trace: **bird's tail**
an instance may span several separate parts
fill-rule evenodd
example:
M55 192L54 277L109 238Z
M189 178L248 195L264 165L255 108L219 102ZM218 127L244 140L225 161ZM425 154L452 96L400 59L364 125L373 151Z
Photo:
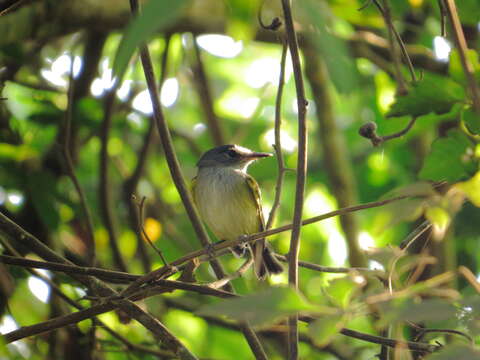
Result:
M270 274L278 274L283 271L283 267L280 263L275 257L273 253L265 241L265 239L259 239L253 246L254 267L255 273L258 278L262 280L266 278Z

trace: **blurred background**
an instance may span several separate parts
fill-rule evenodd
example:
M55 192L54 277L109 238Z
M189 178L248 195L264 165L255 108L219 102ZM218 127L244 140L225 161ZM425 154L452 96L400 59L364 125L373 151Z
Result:
M418 265L418 254L437 259L422 268L418 281L464 264L478 277L480 211L474 204L480 180L472 180L478 168L478 117L471 117L465 80L450 29L442 36L442 20L436 0L389 1L393 23L405 43L420 85L415 87L401 54L400 76L409 92L405 98L392 58L384 19L376 7L356 0L294 2L294 16L299 37L308 103L308 174L305 197L304 218L395 194L421 195L417 198L316 223L303 228L300 259L325 266L355 266L386 270L395 247L425 218L436 225L413 251L412 264ZM114 81L113 61L130 15L127 1L66 0L17 2L0 1L4 9L0 21L0 210L61 255L80 265L88 265L92 257L89 225L65 161L65 147L69 150L74 169L91 214L97 266L141 275L162 265L161 259L138 234L138 209L130 196L146 197L144 229L169 262L201 247L174 186L152 118L152 107L138 53L133 56L120 83ZM234 143L259 151L273 152L275 110L284 28L273 31L260 28L258 14L267 25L277 16L283 22L280 1L192 0L177 12L157 16L170 19L148 42L160 90L160 98L184 176L188 181L195 175L198 156L215 145ZM144 305L203 359L249 359L252 355L242 335L223 320L216 322L191 312L211 299L178 291L146 300ZM0 357L15 359L106 359L155 358L140 351L123 351L124 346L88 320L75 326L14 343ZM23 269L1 265L0 333L74 311L51 294L48 285ZM306 335L300 349L304 359L372 359L379 346L339 336L320 345ZM297 144L297 104L291 61L287 55L281 118L281 144L287 168L296 168ZM274 157L252 165L249 171L261 186L266 219L273 202L278 168ZM475 0L461 0L457 5L469 48L479 50L480 4ZM344 277L300 269L300 289L310 301L324 302L324 287ZM134 343L150 346L153 342L147 330L135 322L123 321L120 314L109 312L99 318ZM402 130L414 115L419 117L409 133L376 147L357 133L362 124L374 121L381 136ZM295 172L287 171L275 226L291 223L295 193ZM64 275L44 271L70 298L81 299L85 290ZM375 319L368 316L353 316L341 323L366 332L376 332ZM251 272L233 282L238 293L251 293L260 286ZM290 233L286 231L269 239L278 254L288 253ZM459 279L448 284L463 296L474 292L465 280ZM266 347L273 360L283 358L277 342L267 336ZM353 281L336 285L349 304L356 286ZM242 261L229 255L220 258L229 273L237 268ZM198 281L213 281L213 274L206 264L197 270ZM462 181L465 185L453 195L448 184L439 189L431 183ZM478 80L480 76L478 55L474 51L470 54ZM287 273L272 277L271 284L287 284ZM28 249L13 245L22 256L40 259ZM69 87L71 91L71 125L66 127ZM415 266L408 263L397 279L405 287L402 277ZM2 239L3 253L11 254Z

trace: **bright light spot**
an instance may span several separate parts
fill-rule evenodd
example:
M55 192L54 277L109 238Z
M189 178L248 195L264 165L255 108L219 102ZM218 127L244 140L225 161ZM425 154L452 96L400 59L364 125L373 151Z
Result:
M366 280L364 276L359 274L357 274L353 276L353 281L357 284L362 285L366 284Z
M95 78L92 83L91 86L90 90L92 95L95 97L99 97L103 94L104 90L102 80L99 78Z
M262 58L252 62L245 72L245 80L247 84L254 88L260 88L268 83L277 84L279 79L280 73L280 65L278 59L274 58ZM291 63L287 63L285 74L285 80L287 81L292 72L292 68Z
M305 206L306 210L309 215L317 215L323 213L329 212L329 211L333 210L333 206L326 197L324 192L320 190L315 190L308 194L305 201ZM320 222L323 223L329 220L331 220L334 218L330 218L325 221Z
M73 70L73 77L76 78L77 78L80 73L83 63L82 64L82 59L80 56L76 56L74 57Z
M285 152L289 153L293 153L297 147L297 143L296 140L291 137L288 133L283 130L281 130L280 135L281 147ZM270 128L264 136L266 141L269 145L271 145L275 143L275 130Z
M64 54L60 56L52 63L51 70L53 72L60 75L68 74L70 72L71 64L71 58L68 54Z
M345 239L338 231L332 231L328 236L328 240L327 247L329 255L333 261L335 266L339 266L344 264L347 258L347 248L346 244Z
M451 50L451 46L449 42L443 37L439 36L435 36L433 43L434 54L436 59L443 62L447 62L449 59L449 55Z
M211 54L219 57L228 58L232 58L238 55L242 51L243 47L242 41L236 41L232 38L228 36L224 35L216 34L199 35L196 40L199 46Z
M164 81L161 91L160 99L163 106L168 107L172 106L176 101L178 97L179 91L179 84L177 79L175 78L169 78Z
M7 197L7 196L6 192L4 188L0 186L0 205L1 205L6 201Z
M371 236L371 235L366 232L360 232L359 237L359 247L364 250L367 250L374 247L375 245L374 240Z
M102 61L101 70L101 77L93 80L91 87L91 93L96 97L102 96L106 89L107 90L111 89L115 85L115 80L112 75L113 75L112 70L109 66L109 59L107 58Z
M143 90L134 97L132 104L133 108L147 115L151 115L153 112L152 104L148 90Z
M44 303L47 303L49 298L50 292L50 288L44 281L39 278L34 276L30 276L28 279L28 285L30 290L34 296ZM38 269L39 272L46 276L50 276L49 275L48 271L40 269Z
M368 166L374 171L381 172L385 172L389 170L390 165L389 158L383 155L383 153L373 153L368 157L367 162Z
M193 131L196 136L200 135L204 132L206 131L207 127L204 123L198 123L193 126Z
M17 192L11 192L7 195L8 201L13 205L17 205L15 206L21 205L24 200L24 199L23 195Z
M259 97L253 97L245 98L234 95L224 100L223 104L222 104L224 108L228 111L239 115L244 118L250 118L254 113L260 101Z
M142 117L138 114L134 112L132 112L127 115L127 120L136 126L140 126L142 125L144 121Z
M368 268L372 270L378 270L383 271L385 270L383 266L383 265L378 262L374 260L369 260L368 263Z
M125 101L127 100L131 90L131 86L133 82L132 80L125 80L117 91L117 96L121 101Z
M379 106L382 110L383 111L387 111L391 105L392 105L395 100L395 90L392 88L383 88L379 93L378 99L379 105Z
M85 297L87 294L85 290L81 288L77 287L74 288L74 289L78 296L81 298Z
M5 315L0 323L0 332L1 334L5 334L18 329L18 326L11 315Z
M71 56L68 54L63 54L53 61L47 59L47 61L51 62L51 66L49 70L47 69L42 69L41 74L45 79L54 85L61 87L66 87L68 83L65 76L69 74L72 65L71 62ZM73 64L73 76L77 77L80 72L82 65L82 60L80 56L75 56Z

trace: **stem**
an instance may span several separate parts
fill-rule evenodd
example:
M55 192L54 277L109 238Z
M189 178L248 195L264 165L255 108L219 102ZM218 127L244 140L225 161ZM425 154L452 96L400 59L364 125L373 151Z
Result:
M298 151L296 181L295 202L292 231L290 243L289 258L289 285L298 290L298 259L300 247L300 238L305 189L307 166L307 139L306 108L307 104L302 76L299 51L298 42L293 23L292 13L289 0L282 0L282 5L285 21L285 27L287 39L292 61L296 88L298 113ZM289 329L288 335L289 353L289 359L292 360L298 359L298 315L293 315L288 319Z

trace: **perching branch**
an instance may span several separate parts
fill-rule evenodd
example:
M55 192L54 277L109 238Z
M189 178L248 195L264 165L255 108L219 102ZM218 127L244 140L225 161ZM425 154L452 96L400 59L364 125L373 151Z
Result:
M287 41L291 56L297 96L298 120L298 150L296 180L295 203L289 253L289 285L298 290L298 259L300 248L300 238L307 168L307 135L306 112L307 103L303 81L302 74L297 36L294 28L291 8L289 0L282 0L282 5L285 22L285 28ZM289 326L289 334L288 338L289 350L289 359L294 360L298 359L298 315L294 315L289 318L288 324Z

